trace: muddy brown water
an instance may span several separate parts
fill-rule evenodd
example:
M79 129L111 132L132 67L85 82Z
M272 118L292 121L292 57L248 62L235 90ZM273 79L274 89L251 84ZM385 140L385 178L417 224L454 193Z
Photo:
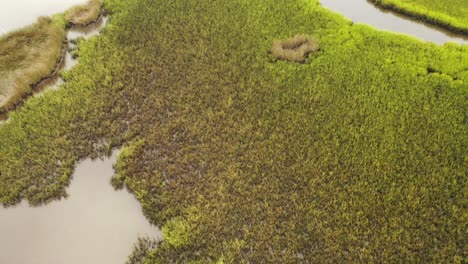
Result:
M113 166L116 154L111 157L96 161L86 160L77 165L71 184L67 191L70 197L39 207L30 207L24 202L17 207L5 209L0 207L0 264L115 264L124 263L127 257L131 253L133 244L137 241L138 236L149 236L157 239L161 238L161 233L157 227L151 225L143 215L139 202L127 190L115 191L109 182L114 173Z

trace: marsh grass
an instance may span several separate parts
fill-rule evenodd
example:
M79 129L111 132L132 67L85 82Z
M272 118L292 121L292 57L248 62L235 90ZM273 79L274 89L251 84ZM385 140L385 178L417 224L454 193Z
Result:
M148 256L150 255L151 251L154 251L161 243L162 242L146 237L139 237L133 248L132 254L127 258L126 264L135 264L142 263L140 264L148 263L149 259Z
M298 62L303 63L306 59L310 53L317 51L319 48L318 42L313 38L309 36L305 35L298 35L286 40L277 40L273 42L273 45L271 50L271 54L279 59L294 62Z
M97 21L100 16L103 2L102 0L89 0L86 4L75 6L71 8L65 13L65 17L67 21L73 25L87 25Z
M35 24L10 33L0 38L0 112L4 112L10 109L20 102L22 97L32 93L33 87L55 72L59 65L61 59L64 42L66 34L64 27L59 18L40 17Z
M23 199L35 205L63 194L77 160L102 155L114 147L125 145L118 163L114 186L127 188L136 196L149 220L159 226L169 227L169 238L156 247L140 243L132 256L136 263L213 263L222 258L227 263L398 263L405 259L410 263L456 263L465 256L466 217L461 213L466 203L466 139L468 135L466 120L468 75L466 71L468 48L454 44L439 46L355 24L321 7L316 0L290 0L278 5L278 0L106 0L105 6L111 17L109 26L101 35L78 43L79 64L64 74L65 83L61 88L27 100L24 106L12 112L9 121L0 127L0 204L15 205ZM271 41L283 32L313 34L321 41L320 57L307 64L273 63L265 51L271 48ZM438 72L428 75L428 68Z

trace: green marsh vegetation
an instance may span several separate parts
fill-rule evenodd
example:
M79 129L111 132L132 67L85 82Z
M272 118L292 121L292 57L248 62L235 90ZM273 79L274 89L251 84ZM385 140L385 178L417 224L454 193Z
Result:
M52 18L44 17L40 17L36 23L32 25L7 34L0 38L0 112L4 112L10 109L20 102L22 98L32 93L33 86L53 73L60 62L66 34L65 29L65 22L61 16L56 16Z
M418 19L421 19L432 24L440 26L457 33L461 33L468 36L468 3L464 0L446 0L442 1L436 0L369 0L372 2L384 8L390 9Z
M79 158L104 156L117 146L124 146L118 161L113 186L127 188L139 199L149 220L163 228L165 239L161 243L141 238L129 263L353 263L360 262L461 263L466 257L465 249L467 220L463 210L466 206L467 143L468 47L455 44L439 46L422 42L410 37L377 31L368 26L355 24L321 7L317 1L241 0L202 1L198 0L107 0L103 6L110 15L109 23L101 35L79 43L76 52L81 61L70 71L63 74L66 83L60 89L29 100L10 115L11 121L0 127L0 203L11 206L24 199L35 205L63 196L75 163ZM314 36L320 44L320 50L310 54L310 60L303 64L279 60L268 53L274 40L287 38L299 34Z

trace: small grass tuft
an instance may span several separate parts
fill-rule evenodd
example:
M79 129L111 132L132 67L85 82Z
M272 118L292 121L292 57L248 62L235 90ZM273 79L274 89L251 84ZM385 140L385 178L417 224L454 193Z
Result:
M310 36L304 35L298 35L286 40L277 40L273 42L273 45L271 50L271 54L279 59L294 62L298 62L303 63L309 54L318 50L319 46L316 40Z
M68 22L74 25L87 25L92 23L96 21L100 16L103 2L102 0L89 0L86 4L75 6L71 8L66 12L65 17Z

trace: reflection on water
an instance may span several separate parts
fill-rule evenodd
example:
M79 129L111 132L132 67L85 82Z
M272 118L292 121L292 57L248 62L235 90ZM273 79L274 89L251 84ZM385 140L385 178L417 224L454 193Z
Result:
M86 3L87 0L0 0L0 35L5 33L34 23L39 16L47 16L65 11L69 8L75 5Z
M68 190L69 198L40 207L30 207L23 202L17 207L5 209L0 207L0 263L19 264L77 264L92 263L115 264L124 263L139 235L161 239L161 232L155 227L150 225L143 215L140 204L134 197L125 190L115 191L110 183L110 179L114 172L112 166L115 159L115 153L112 157L95 161L86 160L77 166Z
M449 41L459 43L468 44L468 38L450 33L443 29L424 23L413 20L405 16L401 16L396 13L377 8L377 7L366 0L320 0L323 6L339 13L350 19L354 22L368 24L376 28L411 35L417 38L428 41L440 44L443 44Z

